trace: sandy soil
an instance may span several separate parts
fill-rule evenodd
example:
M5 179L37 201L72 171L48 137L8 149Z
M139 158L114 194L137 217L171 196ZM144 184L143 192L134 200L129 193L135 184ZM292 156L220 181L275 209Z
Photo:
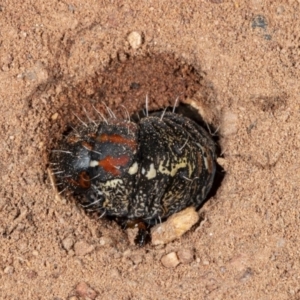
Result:
M300 145L300 4L296 1L253 1L189 1L53 1L5 0L0 3L0 124L1 128L0 159L1 188L0 195L0 299L254 299L300 299L299 225L300 221L299 187L300 179L299 149ZM49 151L67 126L77 122L72 112L82 115L82 106L93 116L92 104L103 110L104 102L121 117L124 110L121 104L131 113L143 107L146 94L150 95L150 109L158 109L173 104L177 96L181 101L189 97L206 106L208 119L218 128L223 155L219 162L227 173L218 191L200 210L203 222L179 239L163 247L146 246L140 249L129 242L127 232L122 231L115 223L89 217L70 200L56 197L47 172ZM169 269L162 265L161 258L166 254L186 250L194 254L192 261ZM142 39L141 44L127 37L133 31L137 31Z

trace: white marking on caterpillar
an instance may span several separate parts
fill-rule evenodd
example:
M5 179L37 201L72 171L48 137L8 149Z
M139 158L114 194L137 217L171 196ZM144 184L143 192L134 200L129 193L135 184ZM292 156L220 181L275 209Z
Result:
M133 175L137 173L138 169L138 163L136 162L135 161L129 169L128 172L130 175Z
M155 167L154 169L154 165L152 162L150 165L150 168L146 175L147 179L149 180L155 178L157 173Z
M114 180L109 180L104 183L103 185L107 187L115 188L118 184L122 185L123 184L123 180L119 179L112 179Z
M96 160L91 160L89 166L91 167L95 167L99 165L99 162Z

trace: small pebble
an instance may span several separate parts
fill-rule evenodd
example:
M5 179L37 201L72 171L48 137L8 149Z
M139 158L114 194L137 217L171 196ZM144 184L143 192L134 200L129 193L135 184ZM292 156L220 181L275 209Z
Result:
M131 256L132 251L129 249L128 249L123 252L123 256L126 257Z
M127 54L123 52L119 52L118 54L118 58L120 62L125 62L128 58Z
M175 268L180 262L175 252L171 252L165 255L161 258L161 263L162 263L164 267L169 268Z
M241 282L245 282L249 280L253 275L253 272L251 268L246 268L246 269L242 274L239 279Z
M179 212L174 214L167 219L167 221L157 225L152 228L151 229L152 244L157 245L166 244L172 241L181 236L190 229L193 225L197 223L199 219L199 216L194 207L189 207Z
M28 71L23 74L25 79L29 81L36 81L37 79L37 75L35 71Z
M101 238L100 236L99 243L102 246L107 246L115 244L115 240L109 236L102 236Z
M56 120L58 117L58 113L54 113L51 117L52 120Z
M5 266L4 273L7 274L12 274L14 272L14 268L11 266L7 266L6 268Z
M276 11L278 15L279 13L279 15L285 12L285 10L284 6L280 6L278 7L277 7Z
M141 34L135 31L131 32L128 36L127 39L130 45L133 49L137 49L141 46L142 42L142 38Z
M252 21L252 28L259 28L266 29L268 25L268 23L265 17L261 15L257 15Z
M97 296L97 292L91 288L88 284L84 282L80 282L76 287L76 289L75 289L78 296L83 298L86 299L92 299L92 300L96 298Z
M177 254L179 261L184 264L188 264L192 262L194 259L194 251L190 249L182 249L178 251Z
M2 69L3 72L5 72L9 71L9 66L5 64L4 64L1 69Z
M78 241L80 242L76 242L74 246L74 249L76 256L83 256L87 254L92 252L95 248L94 245L91 245L83 241Z
M27 272L26 273L26 278L30 279L33 280L31 279L36 279L38 277L38 273L36 271L32 270L31 270Z
M121 275L118 269L117 268L113 268L110 270L110 274L111 276L116 278L117 279L121 279Z
M68 251L72 249L70 248L72 248L74 244L74 240L70 237L65 238L62 242L62 245L64 249Z
M207 260L203 260L202 263L204 265L209 265L209 261Z
M103 246L106 244L106 238L102 237L99 239L99 243L102 247Z
M126 283L126 285L132 288L136 288L138 284L137 281L133 280L127 280Z
M113 237L109 236L102 236L101 238L100 236L99 242L101 246L109 246L114 245L116 244L116 240Z
M136 265L140 264L143 260L143 257L141 255L135 254L137 255L132 255L130 258L132 262Z

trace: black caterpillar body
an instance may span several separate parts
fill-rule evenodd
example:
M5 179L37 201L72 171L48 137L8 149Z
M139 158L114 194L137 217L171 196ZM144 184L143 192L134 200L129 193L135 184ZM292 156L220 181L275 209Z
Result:
M60 149L53 152L51 162L55 164L56 168L54 172L58 186L61 191L67 189L73 191L75 197L86 209L99 211L102 215L111 216L133 220L137 219L149 224L165 218L189 206L198 207L205 199L212 185L216 169L215 156L215 143L204 129L192 120L184 116L171 112L156 112L145 116L136 122L111 118L98 124L82 125L62 139L60 143Z

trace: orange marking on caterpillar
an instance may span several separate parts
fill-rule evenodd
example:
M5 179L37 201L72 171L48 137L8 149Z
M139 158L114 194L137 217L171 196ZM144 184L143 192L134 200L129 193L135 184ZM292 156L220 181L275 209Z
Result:
M78 181L74 180L75 179L66 178L67 181L74 186L86 189L90 188L91 184L89 175L84 171L79 174L79 176Z
M125 138L120 135L114 134L110 135L108 134L101 134L100 137L97 138L97 141L102 142L109 142L119 144L124 144L131 148L133 150L135 150L137 146L137 142L134 140Z
M77 143L77 142L81 139L75 136L69 136L67 140L68 143L73 144Z
M93 146L87 142L83 141L85 142L82 142L82 146L87 149L91 151L93 148Z
M104 159L98 161L98 165L102 167L105 171L110 173L115 176L122 174L118 168L118 167L123 166L124 166L128 163L129 159L129 156L127 155L123 155L119 157L106 156Z

